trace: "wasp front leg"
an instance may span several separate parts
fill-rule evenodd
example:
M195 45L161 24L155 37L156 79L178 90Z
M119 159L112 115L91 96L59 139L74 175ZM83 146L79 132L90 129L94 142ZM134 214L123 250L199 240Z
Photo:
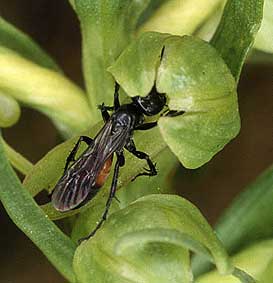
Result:
M98 105L98 109L102 110L101 111L101 114L103 118L104 122L106 122L110 119L110 115L109 115L108 111L117 111L120 107L119 94L118 89L119 91L119 86L116 82L115 88L114 99L114 106L107 106L103 103L100 105Z
M98 108L101 112L102 117L105 123L106 122L110 119L110 114L108 112L109 110L112 111L114 110L114 107L106 106L105 106L103 102L101 105L98 105Z

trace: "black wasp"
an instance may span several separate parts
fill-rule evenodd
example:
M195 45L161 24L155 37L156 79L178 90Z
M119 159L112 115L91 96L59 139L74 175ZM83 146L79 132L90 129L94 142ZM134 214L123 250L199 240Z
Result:
M87 238L94 235L106 219L109 208L116 192L119 170L125 163L124 152L124 148L140 159L146 159L149 169L135 177L144 175L153 176L157 174L156 168L147 154L136 149L133 139L133 132L136 130L147 130L152 128L158 124L156 122L144 123L144 117L156 115L162 110L166 103L166 96L156 92L155 87L152 90L146 97L137 96L132 98L132 102L127 104L120 105L118 92L119 86L116 85L114 97L114 106L106 106L103 104L99 106L103 118L105 122L104 126L99 132L94 139L86 136L81 136L73 149L67 158L65 167L64 174L57 183L52 194L52 203L56 210L64 212L80 207L95 196L99 189L105 182L110 172L114 153L117 157L109 196L106 205L105 210L100 221L93 232ZM79 157L76 161L74 158L82 140L89 146ZM108 111L114 111L110 117ZM74 162L70 168L69 166L70 162Z

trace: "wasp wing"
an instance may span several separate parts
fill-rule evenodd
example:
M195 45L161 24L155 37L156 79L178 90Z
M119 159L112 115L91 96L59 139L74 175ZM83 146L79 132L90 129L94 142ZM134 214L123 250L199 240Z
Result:
M122 149L129 134L129 127L120 128L119 131L112 132L112 120L109 120L98 134L94 140L93 145L87 148L73 165L68 169L57 183L52 194L52 203L56 210L64 212L73 209L82 205L88 200L92 198L98 191L95 185L96 183L96 179L101 169L107 160L112 157L113 153Z

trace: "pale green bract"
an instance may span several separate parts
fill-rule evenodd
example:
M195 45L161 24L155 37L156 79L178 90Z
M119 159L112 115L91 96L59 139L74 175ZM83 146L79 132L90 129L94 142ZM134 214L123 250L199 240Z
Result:
M27 106L35 109L47 115L54 123L60 132L66 137L72 136L88 128L94 121L93 117L90 112L88 102L84 95L83 91L67 78L63 75L61 70L51 57L36 43L28 36L0 17L0 116L0 127L9 127L16 123L20 115L20 110L19 105Z
M18 120L20 116L21 112L20 107L16 100L14 99L10 96L6 95L0 91L0 127L5 128L5 127L9 127L15 124Z
M90 111L87 100L82 90L60 73L36 64L32 62L13 50L0 46L0 91L8 95L21 104L35 109L43 113L49 117L64 136L70 137L87 129L91 125L93 120Z
M4 47L8 49L12 50L22 56L26 59L30 60L35 63L46 68L60 72L63 72L60 68L52 58L31 38L26 34L21 31L8 22L0 16L0 47Z
M223 4L223 0L160 0L162 1L156 0L160 5L155 9L151 15L144 24L140 27L140 31L149 31L166 32L177 35L192 34L203 25L214 12L219 9L222 4Z
M265 0L264 7L264 13L261 27L258 33L256 38L254 47L259 49L265 52L271 53L272 55L273 51L273 11L273 0Z
M199 39L189 36L182 37L152 32L147 32L129 46L109 69L117 81L130 97L137 95L146 96L155 84L158 92L168 94L168 105L171 110L185 111L185 114L174 117L160 117L158 122L162 137L184 166L191 169L199 167L206 163L232 139L238 134L240 127L240 122L235 81L227 66L216 50L207 43Z

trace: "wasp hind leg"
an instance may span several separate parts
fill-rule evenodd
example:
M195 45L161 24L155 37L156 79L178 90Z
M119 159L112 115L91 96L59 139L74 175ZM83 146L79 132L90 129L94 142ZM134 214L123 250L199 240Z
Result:
M91 146L93 143L93 139L87 136L80 136L79 140L77 142L72 150L68 156L66 160L65 169L64 167L64 171L65 173L68 168L70 163L75 161L75 156L78 150L81 143L81 142L85 142L88 146Z
M134 143L131 139L125 147L126 149L138 158L141 159L145 159L149 168L149 169L144 168L145 172L140 173L133 178L132 181L134 181L137 177L142 176L153 176L157 175L156 164L153 163L150 158L149 155L143 152L136 150L135 144Z
M94 236L98 229L100 229L100 228L105 220L106 220L109 210L111 206L112 201L115 197L116 190L117 188L117 184L119 172L119 168L123 166L125 163L125 161L123 153L117 153L117 160L115 164L114 172L112 182L110 191L106 204L105 209L100 221L98 223L95 229L86 237L80 239L79 242L80 243L85 240L88 240L89 238Z

